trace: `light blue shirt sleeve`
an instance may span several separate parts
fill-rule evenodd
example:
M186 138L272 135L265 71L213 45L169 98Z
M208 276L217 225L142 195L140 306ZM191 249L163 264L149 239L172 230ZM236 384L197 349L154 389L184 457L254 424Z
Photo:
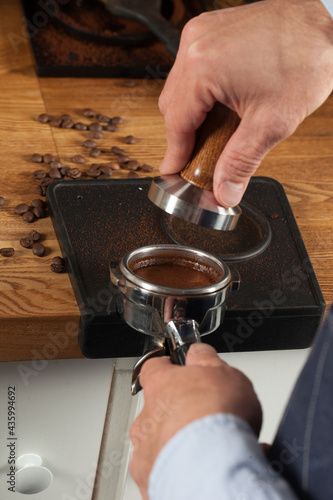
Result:
M324 5L330 14L333 19L333 0L321 0Z
M246 422L233 415L225 414L215 414L204 417L189 424L177 433L162 449L155 462L150 475L148 494L150 500L296 500L297 498L286 481L274 469L273 465L268 462L253 432ZM278 464L280 473L284 464Z

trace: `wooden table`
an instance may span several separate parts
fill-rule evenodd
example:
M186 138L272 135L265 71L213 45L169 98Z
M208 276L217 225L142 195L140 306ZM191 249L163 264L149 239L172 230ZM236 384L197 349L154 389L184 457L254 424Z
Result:
M13 211L16 205L23 202L29 203L36 197L36 185L31 173L39 166L31 162L32 153L57 155L65 164L69 163L72 155L82 152L81 144L88 134L80 131L58 129L37 122L38 114L45 112L54 115L69 113L78 121L83 121L82 108L89 107L111 116L120 115L125 118L117 133L108 133L101 142L102 147L123 146L125 136L131 134L138 138L137 144L129 146L132 157L155 166L151 175L156 175L166 146L164 123L156 104L163 85L162 81L137 80L135 88L125 88L120 79L37 78L30 45L22 35L22 11L18 0L0 3L0 15L2 27L0 34L0 129L0 161L1 179L0 196L5 197L5 204L0 209L0 247L15 247L15 255L10 258L0 257L0 361L74 358L81 357L77 342L79 312L68 275L51 273L50 266L53 256L61 255L50 218L27 224ZM326 301L331 303L333 295L333 232L332 225L333 203L332 159L333 153L333 95L313 115L306 119L293 136L278 146L267 156L258 170L258 174L273 177L284 186L310 256ZM41 258L34 256L31 251L20 246L19 239L34 228L43 234L47 253ZM114 178L127 177L127 170L114 173ZM21 39L21 43L13 44L13 34Z

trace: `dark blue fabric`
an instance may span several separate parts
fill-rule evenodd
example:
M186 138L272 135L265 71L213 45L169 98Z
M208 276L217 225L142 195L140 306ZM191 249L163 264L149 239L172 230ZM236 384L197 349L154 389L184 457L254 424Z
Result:
M271 470L285 477L301 500L333 500L333 305L321 330L317 335L313 348L293 392L278 430L276 437L268 455Z

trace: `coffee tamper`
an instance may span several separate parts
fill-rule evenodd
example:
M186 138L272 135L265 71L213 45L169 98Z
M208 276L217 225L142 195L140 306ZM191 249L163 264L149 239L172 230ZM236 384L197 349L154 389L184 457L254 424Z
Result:
M160 176L153 179L148 195L149 199L161 209L170 214L196 224L219 230L234 230L242 210L239 206L231 208L223 207L217 202L213 193L213 175L216 163L227 142L236 129L240 121L238 115L233 111L220 103L216 103L211 111L207 114L207 118L198 130L195 147L191 159L184 169L178 174Z

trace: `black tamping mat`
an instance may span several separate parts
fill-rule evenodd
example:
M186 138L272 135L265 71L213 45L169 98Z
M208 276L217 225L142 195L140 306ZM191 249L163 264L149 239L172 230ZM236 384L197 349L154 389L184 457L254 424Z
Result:
M243 213L235 231L222 232L186 223L162 212L146 197L152 179L85 180L55 182L48 187L47 200L53 223L63 254L80 311L79 344L82 352L87 358L141 356L147 336L130 328L121 318L117 311L114 288L110 281L109 264L117 262L129 251L142 246L163 243L178 243L203 249L219 256L237 268L241 277L240 290L230 293L224 321L217 330L203 339L221 352L305 348L311 345L325 312L325 302L304 244L283 188L277 181L264 177L253 177L244 196Z

